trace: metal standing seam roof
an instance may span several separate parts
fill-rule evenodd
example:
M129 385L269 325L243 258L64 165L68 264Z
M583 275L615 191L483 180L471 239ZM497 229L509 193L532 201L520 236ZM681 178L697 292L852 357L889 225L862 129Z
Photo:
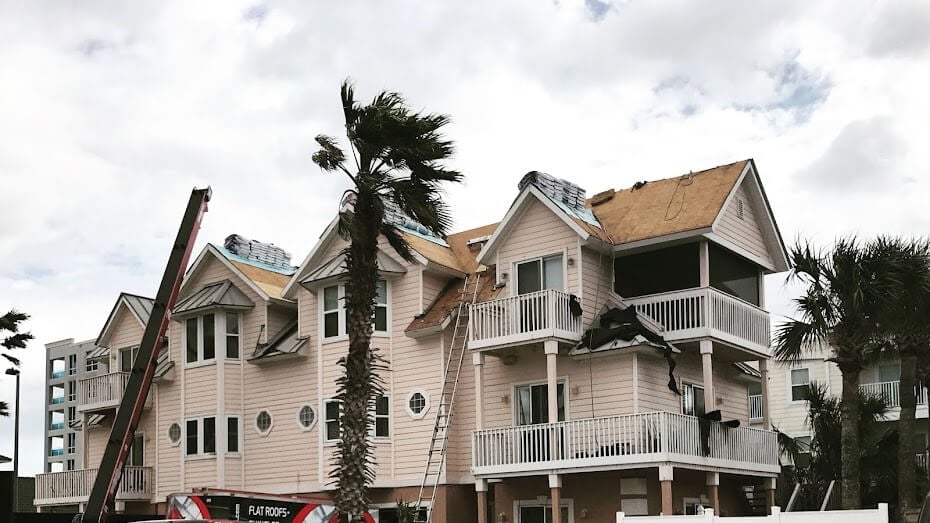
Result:
M169 360L169 351L167 342L162 348L156 360L156 367L152 378L162 378L170 369L174 367L174 362Z
M142 322L143 324L147 324L151 314L154 304L154 299L126 293L122 293L122 298L125 302Z
M345 253L340 253L326 262L303 279L300 283L310 283L346 273L346 257ZM395 260L380 249L377 254L377 260L378 270L382 272L396 274L402 274L407 272L406 268L399 262Z
M172 312L176 314L188 313L215 306L244 309L254 307L254 303L228 279L219 282L208 284L178 303Z
M291 354L297 353L309 338L298 338L298 325L297 321L293 321L284 327L279 333L274 336L270 342L263 346L258 347L248 359L251 361L270 357L278 355Z
M105 419L106 415L102 414L90 414L87 419L87 427L98 426ZM82 430L83 426L81 420L77 419L69 422L69 427L78 430Z

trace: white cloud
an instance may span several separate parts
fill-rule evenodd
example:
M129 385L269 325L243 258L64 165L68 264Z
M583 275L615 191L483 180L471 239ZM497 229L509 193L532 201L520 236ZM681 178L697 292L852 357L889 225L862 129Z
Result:
M754 156L787 241L801 234L823 241L847 232L925 233L930 154L920 141L930 114L930 103L923 92L930 78L924 4L917 2L746 3L742 2L612 2L602 13L583 0L448 3L444 2L123 2L113 0L90 3L4 2L0 8L0 189L0 309L14 305L34 315L29 326L37 336L23 367L28 408L40 408L43 343L67 337L84 339L96 336L119 291L154 293L190 187L212 183L215 195L198 242L219 241L232 231L281 245L301 260L333 213L345 181L322 173L310 163L314 134L341 132L338 85L345 76L356 78L363 99L386 87L404 93L413 106L453 115L447 134L459 144L454 165L467 174L466 184L447 193L461 228L501 219L522 173L539 169L577 182L593 192ZM37 416L24 421L23 470L35 473L40 469L42 421ZM772 309L785 312L788 292L769 277ZM0 420L0 453L9 453L10 420ZM843 181L868 185L869 191L845 191ZM0 398L11 398L9 381L1 380Z

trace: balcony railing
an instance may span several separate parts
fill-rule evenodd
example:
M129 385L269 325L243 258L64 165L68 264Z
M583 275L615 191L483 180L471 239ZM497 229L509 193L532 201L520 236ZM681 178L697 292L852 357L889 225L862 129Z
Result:
M63 447L58 449L50 449L49 452L49 456L53 457L57 456L61 456L64 455L64 451Z
M63 396L59 396L61 397L55 397L51 398L50 402L53 404L60 404L65 402L65 397Z
M860 391L868 395L880 397L883 399L887 407L891 408L900 407L900 381L889 381L887 382L880 382L860 385ZM920 387L915 393L916 395L917 405L927 405L928 393L925 387Z
M695 417L666 412L645 413L483 430L473 432L473 472L476 476L515 475L532 471L560 469L573 469L671 462L736 470L747 470L775 473L779 472L777 440L774 432L750 428L728 428L718 423L709 422L706 427L708 452L705 456L700 420Z
M114 372L79 380L78 410L85 411L113 408L118 406L129 379L130 374L125 372Z
M918 467L924 470L927 470L928 460L928 453L917 453L915 457L915 462Z
M53 422L55 423L50 423L49 428L49 430L59 430L64 429L65 425L64 422Z
M43 505L74 504L86 502L94 482L98 469L83 469L71 471L40 474L36 475L35 505ZM123 472L116 498L120 500L148 500L152 498L153 492L153 476L151 467L140 467L126 466Z
M762 352L768 352L770 347L770 321L768 312L754 305L710 287L662 293L626 299L626 302L635 307L637 311L650 317L664 328L666 340L671 341L711 336Z
M763 407L762 395L748 395L748 405L749 417L751 422L761 422L763 418Z
M476 349L536 341L548 338L557 338L573 341L579 340L582 332L581 320L570 313L570 294L550 289L478 303L471 306L469 323L470 347Z

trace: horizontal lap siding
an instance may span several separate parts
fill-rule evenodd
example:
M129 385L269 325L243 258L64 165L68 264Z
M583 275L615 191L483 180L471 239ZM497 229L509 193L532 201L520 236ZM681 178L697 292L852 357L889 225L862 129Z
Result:
M715 231L720 235L766 261L771 264L771 257L766 246L758 221L764 215L765 209L757 209L752 205L745 189L746 181L737 190L726 209ZM743 201L743 217L739 218L738 211L739 200Z
M119 370L116 366L118 349L137 346L141 343L144 327L136 317L123 305L121 305L115 322L112 328L112 333L109 340L108 347L110 347L111 370Z
M216 484L216 459L187 459L185 462L185 474L183 490L188 491L195 488L204 487L214 487Z
M790 377L790 369L808 368L810 380L828 386L828 394L839 397L842 390L841 373L833 363L826 362L823 358L829 357L829 351L822 351L821 354L811 354L812 359L805 359L793 365L774 361L769 361L769 406L772 425L787 434L792 435L809 432L806 422L808 411L807 404L803 402L793 402L791 398Z
M471 354L466 353L463 361L458 385L454 402L453 423L447 450L447 476L452 480L466 480L471 478L470 471L472 456L471 436L476 424L475 417L476 413L475 406L474 367ZM445 344L447 352L451 344L452 330L450 327L445 334L447 340Z
M87 445L87 459L84 468L95 468L99 467L106 445L109 435L111 425L109 419L99 426L88 428L84 439Z
M267 319L268 323L265 332L265 336L263 341L269 340L281 331L287 325L296 320L296 310L286 307L271 305L267 305ZM251 346L247 349L251 353Z
M423 274L423 310L426 310L438 296L440 292L444 289L450 278L424 271Z
M537 257L566 253L567 257L577 258L578 235L556 215L536 199L517 220L499 248L498 273L512 273L507 281L508 290L504 293L516 294L516 277L514 263ZM578 263L567 266L567 279L564 286L567 292L577 292L577 271Z
M586 248L582 248L582 285L583 289L582 300L584 312L584 327L590 327L596 316L602 309L612 288L612 278L613 262L611 254L605 254Z
M174 378L170 381L160 381L155 384L158 390L157 428L158 461L156 465L157 483L157 498L163 498L169 494L183 490L181 479L181 462L184 442L182 436L182 441L177 445L173 445L167 437L169 427L174 423L178 423L181 428L183 435L184 424L181 418L181 390L180 377L183 370L183 357L180 346L181 327L178 322L172 320L169 324L169 341L170 359L175 362L175 367L169 372Z

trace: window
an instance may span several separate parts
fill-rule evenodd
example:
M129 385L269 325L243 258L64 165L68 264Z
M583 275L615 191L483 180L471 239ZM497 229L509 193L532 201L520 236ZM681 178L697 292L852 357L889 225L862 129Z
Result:
M519 508L519 523L551 523L553 520L551 503L548 505L521 505ZM571 521L569 517L569 507L564 505L561 508L561 521L565 523Z
M878 369L879 375L879 382L884 383L900 381L900 366L898 362L893 362L891 363L886 363L880 364Z
M139 433L134 435L126 465L139 467L144 466L144 439L143 434Z
M563 256L559 254L517 264L517 286L518 294L524 294L549 289L564 290L563 266L562 262Z
M682 413L686 415L701 417L706 413L705 402L704 387L697 385L688 383L684 383L682 387Z
M529 425L549 422L548 415L548 384L535 384L516 387L516 415L518 425ZM564 382L557 383L558 421L565 421L565 399Z
M374 415L374 436L378 438L390 438L390 404L389 397L382 395L376 397Z
M406 401L406 410L410 416L416 419L421 419L429 409L429 397L427 392L420 390L416 390L408 394Z
M74 471L76 466L75 460L73 459L67 459L66 461L66 465L65 469L68 471Z
M323 338L331 338L346 334L346 323L344 303L345 293L344 285L340 284L323 288L322 313ZM373 332L378 333L388 333L389 313L388 286L386 280L380 279L377 282L376 294L373 317Z
M185 453L189 456L194 455L215 453L216 449L216 421L215 417L203 417L205 418L194 419L186 421L186 444Z
M210 361L215 359L216 353L216 341L215 337L217 316L213 314L206 314L202 316L187 319L185 323L185 328L186 362L191 363L202 361Z
M791 401L803 401L807 400L807 394L810 383L809 369L805 368L800 369L792 369L790 372L791 394Z
M758 266L751 262L731 252L711 243L708 247L709 261L709 270L710 286L754 305L760 305L759 282L760 275Z
M239 354L240 343L239 340L239 314L234 312L226 312L226 357L230 359L239 359Z
M186 343L186 360L188 363L195 362L199 359L198 338L198 328L199 318L191 318L186 321L186 335L185 339Z
M240 421L238 416L229 416L227 419L227 451L233 453L239 453L239 433Z
M72 422L76 420L76 407L68 407L67 414L68 412L68 422Z
M311 429L316 420L315 410L309 405L305 405L299 409L297 417L298 425L301 429L307 430Z
M617 257L614 262L614 290L620 295L627 298L671 291L700 287L698 242L630 255Z
M85 368L86 372L93 372L97 371L99 366L99 362L97 360L93 359L88 359L85 364Z
M72 432L73 433L68 433L66 437L67 447L66 453L71 454L75 453L76 449L76 434Z
M68 355L68 375L72 375L76 374L77 370L77 355L73 354Z
M324 400L325 418L325 439L327 442L338 441L341 435L341 403L336 400Z
M257 430L260 435L267 435L270 431L273 424L273 420L271 414L267 410L263 410L258 413L256 417L255 424Z
M632 478L621 478L620 483L620 508L626 515L635 516L644 516L648 515L647 490L647 482L646 478L630 477Z
M180 442L181 438L181 426L177 423L172 423L168 429L168 435L169 441L172 446L176 446Z
M118 353L118 365L121 372L131 372L133 363L138 353L138 347L120 349Z
M807 436L803 436L795 437L794 439L798 447L797 466L806 466L810 464L811 454L811 446L812 438L808 434Z
M67 401L76 401L76 381L69 381L67 385Z

